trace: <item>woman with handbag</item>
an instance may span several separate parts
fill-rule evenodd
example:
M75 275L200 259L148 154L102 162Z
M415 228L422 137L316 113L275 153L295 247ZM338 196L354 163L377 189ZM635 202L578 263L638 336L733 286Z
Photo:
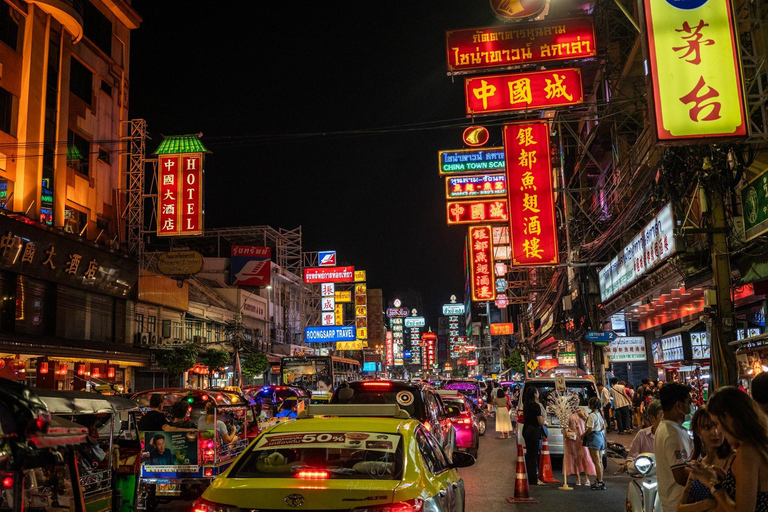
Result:
M590 456L594 464L596 471L596 481L591 487L592 490L606 490L603 480L602 452L605 448L605 423L601 412L601 401L596 397L591 397L588 403L590 411L586 421L586 429L583 435L581 436L582 444L589 449Z
M495 395L496 417L496 422L495 427L496 431L501 433L500 438L509 438L512 427L509 413L510 407L509 399L503 389L500 387L496 389Z

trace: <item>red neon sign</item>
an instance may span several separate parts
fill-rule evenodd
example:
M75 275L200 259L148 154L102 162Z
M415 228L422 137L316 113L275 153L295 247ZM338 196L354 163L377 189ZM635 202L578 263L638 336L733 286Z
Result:
M493 281L493 269L494 265L493 258L492 231L490 226L469 226L469 240L471 279L471 292L473 301L491 301L495 299L495 289Z
M339 282L354 282L354 266L344 266L342 267L330 267L308 268L304 268L304 282L308 284Z
M202 181L203 153L191 153L189 154L174 154L158 155L158 191L157 236L185 236L203 234L203 192Z
M447 201L447 225L453 225L496 222L505 222L509 220L507 200L501 199L495 200L457 201Z
M512 335L514 332L514 323L496 323L490 325L490 331L491 335Z
M472 28L450 31L446 32L446 52L448 73L495 68L506 68L522 64L581 59L596 56L596 49L594 28L591 17L577 18L492 27Z
M546 121L535 120L517 124L505 125L503 131L505 144L508 198L511 213L510 220L511 266L554 265L559 261L550 152L549 125Z
M581 70L577 68L563 68L540 71L465 78L465 109L468 117L480 114L549 108L576 105L584 102Z
M393 331L386 331L385 339L386 355L386 365L390 366L394 365L393 342Z

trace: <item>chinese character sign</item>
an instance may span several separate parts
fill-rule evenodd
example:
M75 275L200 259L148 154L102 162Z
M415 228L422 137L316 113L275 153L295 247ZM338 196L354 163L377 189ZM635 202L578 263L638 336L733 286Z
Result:
M551 69L551 70L465 78L465 108L468 117L481 114L548 108L576 105L584 102L583 94L581 70L577 68Z
M667 0L644 0L647 36L649 51L657 139L664 141L705 137L747 136L743 88L737 45L734 35L734 22L730 0L690 0L674 2Z
M492 281L492 275L494 263L493 258L492 234L490 226L471 226L469 229L469 244L471 279L471 293L473 301L493 301L495 298L495 290Z
M511 266L554 265L559 261L550 152L549 123L542 121L532 121L519 124L505 125L503 133L505 142L508 196L510 218Z
M385 338L385 349L386 365L390 366L394 365L393 340L393 331L386 331Z
M191 153L189 154L176 154L158 155L158 207L157 218L158 225L157 232L158 236L184 236L202 234L203 230L203 189L202 185L203 165L203 153Z
M447 201L447 225L472 224L506 222L509 220L508 213L508 207L506 199L498 199L494 200L456 201Z

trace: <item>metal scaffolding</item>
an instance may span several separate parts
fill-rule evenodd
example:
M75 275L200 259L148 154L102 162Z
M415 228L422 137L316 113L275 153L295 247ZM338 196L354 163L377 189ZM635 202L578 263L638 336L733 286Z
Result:
M123 122L121 141L128 144L128 164L126 172L126 206L121 217L126 230L125 237L125 247L128 253L138 257L143 251L143 242L142 238L144 218L145 156L146 148L147 126L146 119L136 119Z

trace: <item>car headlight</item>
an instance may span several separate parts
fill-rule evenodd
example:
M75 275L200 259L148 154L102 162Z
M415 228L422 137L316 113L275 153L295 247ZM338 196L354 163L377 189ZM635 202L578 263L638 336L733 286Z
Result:
M653 466L653 461L648 457L642 456L637 458L634 462L635 469L641 474L645 475L649 473Z

